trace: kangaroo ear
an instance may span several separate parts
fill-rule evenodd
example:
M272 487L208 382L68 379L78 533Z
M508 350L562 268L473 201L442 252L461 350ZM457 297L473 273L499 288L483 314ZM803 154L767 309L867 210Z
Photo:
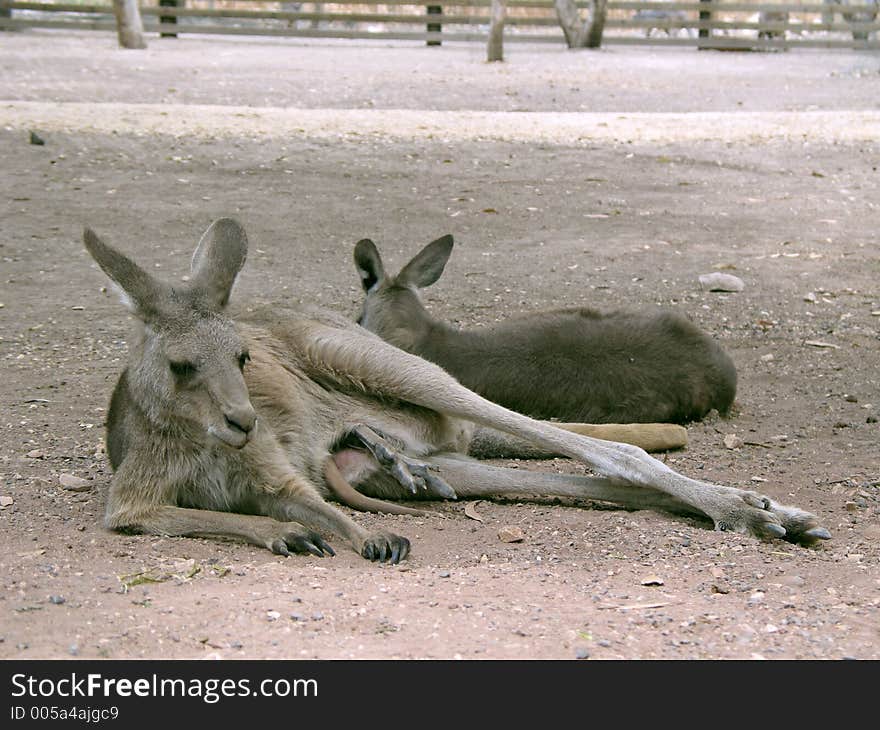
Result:
M86 227L83 235L85 247L104 272L109 276L121 295L123 304L144 321L155 318L158 313L161 302L166 293L166 287L147 273L129 258L101 240L94 231Z
M245 263L247 252L247 237L243 228L237 221L229 218L222 218L213 222L204 233L192 257L191 268L193 289L203 292L212 304L220 309L226 305L237 276Z
M401 271L397 278L398 283L408 286L412 285L418 288L425 288L435 283L441 275L453 249L453 236L448 234L429 244L418 253Z
M356 245L354 251L354 262L364 290L369 293L385 280L384 267L379 253L374 243L369 239L361 239Z

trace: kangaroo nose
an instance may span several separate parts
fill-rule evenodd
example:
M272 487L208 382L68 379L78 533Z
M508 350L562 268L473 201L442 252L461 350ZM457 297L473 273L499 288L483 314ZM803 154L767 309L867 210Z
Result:
M231 409L224 414L227 425L232 429L240 431L246 434L251 432L255 427L257 418L253 407L248 404L247 406Z

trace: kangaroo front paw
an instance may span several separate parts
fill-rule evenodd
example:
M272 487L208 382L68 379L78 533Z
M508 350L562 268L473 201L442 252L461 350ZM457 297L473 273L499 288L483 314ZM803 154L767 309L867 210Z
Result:
M292 553L309 553L318 557L323 557L327 555L334 556L335 552L329 544L317 533L295 523L282 523L281 528L282 534L272 539L268 546L273 553L286 556Z
M416 494L421 490L428 496L447 499L457 499L456 493L446 481L436 473L434 468L416 459L397 453L390 465L390 472L401 485L409 489L411 493Z
M395 480L413 494L418 494L420 490L430 497L449 499L457 499L457 495L450 485L436 473L435 468L413 456L406 454L392 443L389 438L366 426L357 426L351 431L373 456L380 465L387 470Z
M408 539L391 533L379 532L366 537L361 550L361 556L371 561L388 562L395 564L406 558L410 551L410 543Z

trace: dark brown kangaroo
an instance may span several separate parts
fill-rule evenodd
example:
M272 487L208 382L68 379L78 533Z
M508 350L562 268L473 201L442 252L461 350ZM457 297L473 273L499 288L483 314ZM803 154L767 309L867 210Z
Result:
M522 316L476 330L460 330L433 318L421 302L418 290L434 284L442 273L453 248L453 238L447 235L426 246L395 276L387 275L377 248L368 238L357 243L353 257L366 294L359 323L394 345L440 365L470 389L492 401L535 418L594 423L685 423L703 418L712 408L726 414L736 393L736 372L730 357L711 338L683 316L670 312L601 312L584 308L562 309Z
M586 437L511 412L467 390L438 366L398 349L338 315L318 310L292 311L276 308L234 319L225 312L231 289L246 257L247 241L243 228L233 220L223 218L210 225L193 255L191 281L181 285L164 284L86 229L86 249L121 290L138 323L129 363L115 387L107 422L108 451L114 474L107 499L105 522L112 529L171 535L234 536L279 553L334 554L324 536L337 534L366 559L396 562L408 554L409 540L386 531L369 532L324 500L326 496L355 488L368 498L445 498L538 493L610 501L632 508L668 509L708 517L716 528L807 543L831 537L812 515L751 492L699 482L678 474L636 447ZM563 454L591 466L601 477L549 474L493 467L464 457L476 424L482 439L508 446L526 442L532 450Z

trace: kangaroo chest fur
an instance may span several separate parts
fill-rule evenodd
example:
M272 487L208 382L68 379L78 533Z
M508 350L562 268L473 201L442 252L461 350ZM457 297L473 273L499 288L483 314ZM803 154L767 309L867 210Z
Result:
M241 329L249 342L251 361L246 371L246 382L263 429L271 433L282 449L287 460L296 471L308 476L314 483L323 485L323 466L327 457L344 446L346 437L354 426L366 425L396 441L408 454L423 455L446 451L465 452L473 433L473 424L409 403L378 397L353 383L347 388L322 382L322 373L309 363L307 349L310 334L307 320L296 318L298 328L244 324ZM367 333L359 327L330 313L310 313L324 325L331 324L335 329L356 330L361 338Z

